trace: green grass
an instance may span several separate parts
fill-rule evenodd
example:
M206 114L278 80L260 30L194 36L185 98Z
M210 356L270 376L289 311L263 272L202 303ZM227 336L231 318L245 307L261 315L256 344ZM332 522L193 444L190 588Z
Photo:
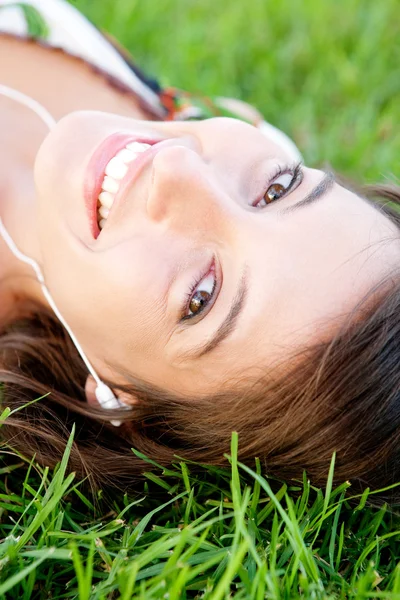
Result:
M4 450L0 457L0 599L53 599L106 600L202 598L206 600L275 599L400 598L400 518L396 507L378 506L369 490L361 497L354 496L348 483L332 489L333 460L325 490L315 489L305 477L300 483L271 481L255 461L253 471L237 463L236 436L232 438L230 469L203 468L199 471L178 461L167 471L149 463L149 472L135 494L90 495L67 471L68 447L62 465L53 473ZM141 67L165 83L206 94L238 97L256 105L268 120L294 137L310 166L331 163L336 170L364 182L398 177L400 149L400 57L398 0L370 1L231 0L80 0L74 3L97 24L113 33L133 53Z
M78 0L73 3L98 25L111 32L129 49L140 66L147 72L158 77L162 83L209 95L222 95L240 98L255 105L271 123L281 128L294 138L304 155L306 164L317 165L329 161L337 171L364 181L373 181L398 174L400 150L400 50L399 1L394 0L233 0Z
M349 598L400 598L400 516L386 505L374 506L374 496L367 491L361 496L352 496L349 482L333 489L334 456L325 490L315 489L305 477L302 482L279 483L264 477L256 460L254 470L237 462L238 435L233 434L229 458L231 469L204 468L194 474L190 465L178 461L166 471L153 464L143 484L132 498L119 494L108 500L83 493L73 474L65 475L72 435L62 463L52 476L44 469L25 469L25 477L21 479L22 461L14 457L2 471L4 478L0 485L0 509L2 518L0 552L0 598L27 600L33 598L94 600L139 598L143 600L201 598L206 600L284 598L304 597L308 599Z

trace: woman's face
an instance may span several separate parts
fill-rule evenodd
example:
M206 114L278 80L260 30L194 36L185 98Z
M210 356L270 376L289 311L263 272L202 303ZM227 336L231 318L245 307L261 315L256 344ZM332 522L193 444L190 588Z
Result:
M349 311L381 276L399 262L398 229L371 204L337 184L322 171L306 168L296 169L291 156L257 129L234 119L218 118L197 122L145 122L98 112L75 112L61 120L40 148L35 167L41 262L47 284L58 307L101 376L124 382L122 371L177 393L201 395L219 390L227 380L268 371L274 362L305 342L318 340L339 323L340 316ZM101 232L93 221L93 203L103 180L105 163L131 140L162 141L130 164Z

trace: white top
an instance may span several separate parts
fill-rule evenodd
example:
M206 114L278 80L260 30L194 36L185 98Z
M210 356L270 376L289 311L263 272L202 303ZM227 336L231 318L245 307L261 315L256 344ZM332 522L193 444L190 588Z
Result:
M64 0L23 0L23 4L30 5L37 9L46 22L49 28L49 35L45 40L49 45L62 48L69 53L83 58L119 79L145 100L161 118L164 112L157 94L135 75L118 52L96 27L74 7ZM14 5L16 0L0 0L0 32L4 32L24 36L28 36L28 28L22 8Z
M45 37L45 42L54 47L58 47L73 55L79 56L112 75L124 83L150 106L154 112L162 121L165 117L165 110L157 94L136 75L116 49L92 23L74 7L65 0L23 0L20 4L29 5L38 11L48 26L49 34ZM29 35L27 23L23 10L20 6L15 6L17 0L0 0L0 32L15 34L21 36ZM270 139L285 149L294 160L302 160L301 154L295 144L286 134L269 123L263 121L258 124L258 128Z

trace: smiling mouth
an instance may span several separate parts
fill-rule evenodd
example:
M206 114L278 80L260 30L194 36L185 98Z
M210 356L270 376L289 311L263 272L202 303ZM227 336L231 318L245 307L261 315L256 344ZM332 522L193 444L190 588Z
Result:
M100 193L98 197L97 208L97 223L100 230L104 227L115 200L115 198L126 175L128 173L129 167L134 161L151 147L151 144L134 141L128 144L117 152L109 161L106 165Z
M120 132L116 132L103 140L93 153L86 168L83 184L83 194L90 228L93 238L97 239L106 224L110 214L117 208L113 204L119 204L144 167L148 164L157 152L157 150L168 138L153 133L142 135Z

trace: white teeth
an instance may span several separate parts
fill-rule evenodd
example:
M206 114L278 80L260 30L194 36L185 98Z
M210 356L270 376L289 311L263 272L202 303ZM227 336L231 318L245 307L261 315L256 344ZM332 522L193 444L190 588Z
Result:
M111 209L112 206L115 198L111 193L107 192L101 192L99 196L99 200L101 204L109 209Z
M130 150L126 148L124 148L124 149L118 152L116 156L118 158L124 162L124 163L128 164L133 161L137 157L137 153L133 152Z
M108 208L104 206L102 204L98 210L99 215L105 219L107 219L108 216L110 211L109 208Z
M102 187L103 190L111 193L114 194L118 191L119 187L119 182L111 177L105 175Z
M127 173L128 167L124 162L116 157L113 157L108 163L105 169L105 174L115 179L119 180L123 178Z
M98 198L100 205L98 209L99 224L100 230L104 227L111 208L115 199L115 195L118 191L120 186L120 182L126 174L128 170L128 165L134 161L140 153L142 153L149 149L152 145L138 142L131 142L124 148L119 151L108 163L105 169L105 176L102 185L102 190Z
M131 151L136 153L140 153L145 151L146 150L150 147L150 144L143 143L137 142L132 142L128 144L127 144L126 148Z

